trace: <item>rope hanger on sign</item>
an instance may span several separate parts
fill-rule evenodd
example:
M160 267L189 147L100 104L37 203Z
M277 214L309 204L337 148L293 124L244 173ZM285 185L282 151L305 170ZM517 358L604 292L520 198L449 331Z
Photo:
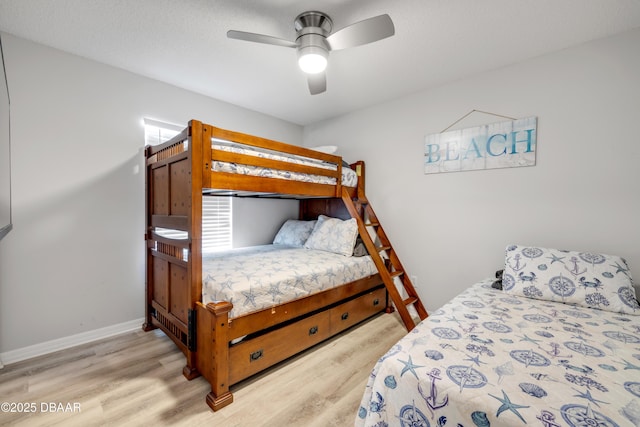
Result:
M511 120L518 120L515 118L511 117L494 113L484 111L480 110L474 109L469 112L458 119L450 125L441 131L440 133L444 133L445 132L455 125L474 113L481 113L498 117L505 118Z

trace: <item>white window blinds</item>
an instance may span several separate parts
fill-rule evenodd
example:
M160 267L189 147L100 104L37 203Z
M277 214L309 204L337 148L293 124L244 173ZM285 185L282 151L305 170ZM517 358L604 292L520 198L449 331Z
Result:
M204 253L213 252L232 249L232 197L210 196L203 196L202 251ZM146 145L156 145L168 140L180 132L183 127L145 118L144 120L145 128L145 141ZM164 229L157 232L167 237L179 239L187 237L185 232Z
M204 196L203 200L202 249L203 253L232 249L232 197L214 196Z

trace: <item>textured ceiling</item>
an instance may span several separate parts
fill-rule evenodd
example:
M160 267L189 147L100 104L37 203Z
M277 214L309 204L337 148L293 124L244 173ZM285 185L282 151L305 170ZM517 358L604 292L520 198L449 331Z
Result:
M17 36L159 80L221 100L302 125L306 125L484 71L500 67L553 51L640 27L640 0L295 0L0 0L0 30ZM313 96L309 94L305 77L296 65L296 50L228 39L225 32L230 29L259 33L294 40L293 19L306 10L319 10L331 16L336 30L363 19L386 13L394 20L396 36L368 45L331 52L327 72L327 92Z

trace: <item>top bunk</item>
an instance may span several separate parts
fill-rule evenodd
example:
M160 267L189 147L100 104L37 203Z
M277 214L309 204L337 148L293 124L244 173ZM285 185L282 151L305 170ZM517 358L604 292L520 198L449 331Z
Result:
M170 140L160 145L145 147L146 166L154 182L171 182L185 180L184 184L194 189L198 188L206 195L265 197L287 197L300 199L317 197L326 198L342 197L343 187L353 197L364 191L363 162L349 165L339 156L263 138L219 128L191 119L187 128Z

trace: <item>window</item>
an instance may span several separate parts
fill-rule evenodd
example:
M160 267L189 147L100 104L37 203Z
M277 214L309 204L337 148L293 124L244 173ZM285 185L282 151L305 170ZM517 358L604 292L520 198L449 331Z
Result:
M202 251L204 253L232 249L232 197L218 196L204 196L203 198Z
M145 133L145 145L157 145L170 139L184 129L184 125L183 127L146 118L144 119Z
M202 216L203 220L202 229L202 252L207 253L231 249L232 247L232 197L212 196L203 196L203 209ZM145 145L157 145L168 140L182 131L183 127L145 118L144 120L145 130ZM174 230L158 229L158 234L175 239L183 239L187 237L186 232Z

